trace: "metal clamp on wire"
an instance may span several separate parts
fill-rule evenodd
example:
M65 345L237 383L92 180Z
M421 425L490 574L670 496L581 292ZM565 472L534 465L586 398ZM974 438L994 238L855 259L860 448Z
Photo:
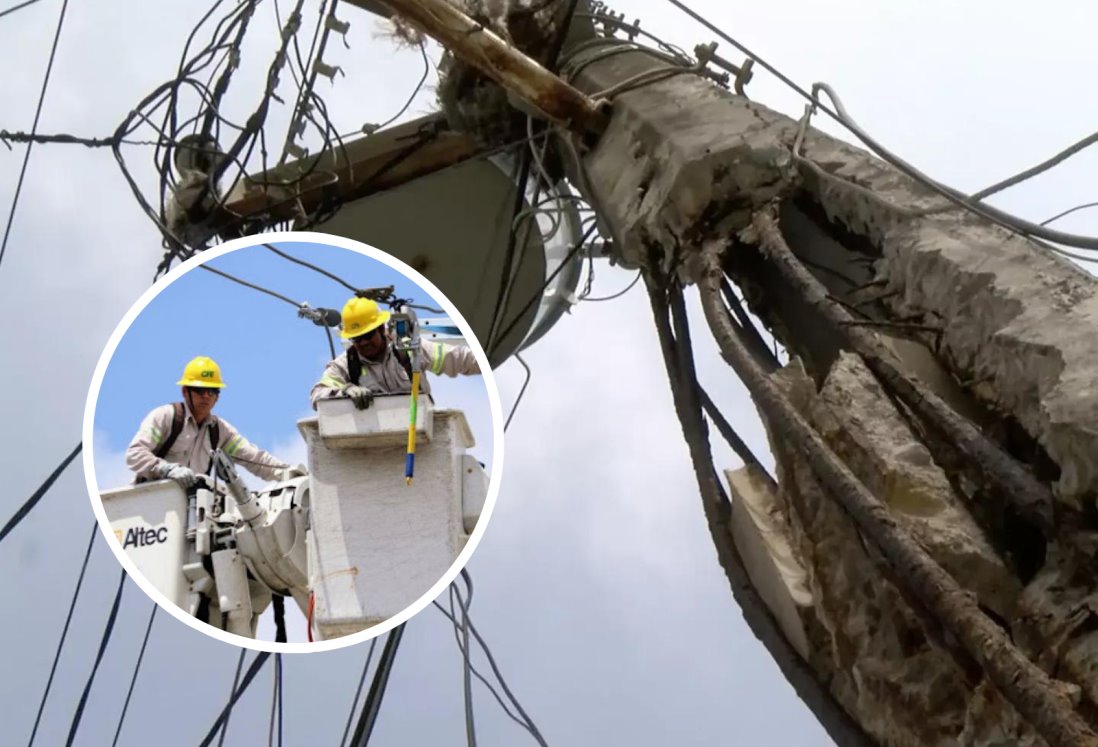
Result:
M341 317L338 310L318 307L319 308L311 308L308 303L302 303L298 309L298 316L312 321L315 325L324 327L339 328L341 321Z

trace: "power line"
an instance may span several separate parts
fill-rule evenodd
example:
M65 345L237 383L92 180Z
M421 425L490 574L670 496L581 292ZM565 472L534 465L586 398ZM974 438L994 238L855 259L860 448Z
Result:
M368 743L378 716L394 660L406 625L402 624L392 630L388 635L369 691L353 735L351 741L351 747L366 747Z
M1096 207L1098 207L1098 202L1089 202L1071 208L1055 215L1041 222L1042 226L1047 225L1068 215L1081 210Z
M273 685L268 740L268 747L275 747L275 736L277 732L277 747L282 747L282 659L280 653L275 653L275 664L272 676Z
M26 517L26 515L32 510L65 470L68 466L82 450L82 442L79 442L73 450L46 479L0 530L0 542Z
M455 596L462 611L462 622L461 626L463 659L463 695L465 714L466 733L468 747L476 747L476 743L473 702L472 700L471 665L469 653L469 615L468 610L469 604L462 596L456 584L452 583L449 587L451 610ZM471 586L470 588L470 601L471 599Z
M123 725L134 688L141 666L155 617L159 606L154 602L152 608L146 628L139 653L128 689L114 737L112 741L112 747L116 747Z
M257 652L257 653L238 688L235 688L228 702L224 707L198 747L209 747L217 733L221 728L223 723L227 722L230 713L234 705L247 689L269 657L271 652Z
M514 356L525 370L525 378L519 393L504 424L504 431L505 433L518 408L522 400L528 385L532 377L531 369L521 356L517 352Z
M508 687L487 644L469 619L469 630L483 651L496 678L512 705L520 715L513 713L496 689L470 661L469 667L472 674L488 689L507 716L530 734L541 747L548 747L546 742L533 722ZM457 645L463 656L471 657L472 653L463 647L459 624L455 614L448 610L436 600L432 603L452 624Z
M228 273L209 266L204 264L198 266L204 270L219 275L239 284L276 298L297 308L302 308L303 304L297 302L283 295L276 292L241 279Z
M235 693L243 666L245 655L247 649L241 647L233 680L230 690L230 697ZM218 747L222 747L226 736L232 709L231 703L221 727L218 743Z
M358 683L348 716L344 731L340 741L340 747L345 745L349 734L354 715L357 710L358 703L361 693L376 646L378 638L374 637L371 641L370 645Z
M71 747L76 736L82 716L85 707L93 685L96 674L112 635L126 581L126 572L123 568L120 572L118 584L115 595L104 631L102 635L92 669L88 676L70 726L66 747Z
M272 252L281 257L295 263L306 267L326 276L340 284L354 293L359 293L359 289L332 273L304 260L292 256L281 250L269 243L264 243L263 246Z
M16 11L39 2L39 0L25 0L25 1L0 12L0 19Z
M89 538L85 554L75 588L73 592L66 618L42 696L28 743L28 747L33 745L56 671L82 585L98 529L98 523L94 520Z
M49 83L61 32L64 22L68 5L68 0L63 0L43 82L41 88L31 131L32 135L36 133ZM28 143L23 159L3 237L0 247L0 263L2 263L19 201L32 149L34 143ZM30 3L7 10L4 14L25 6Z

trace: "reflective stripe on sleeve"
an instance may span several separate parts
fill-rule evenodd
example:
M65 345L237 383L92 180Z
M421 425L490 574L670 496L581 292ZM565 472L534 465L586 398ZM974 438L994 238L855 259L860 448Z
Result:
M334 377L328 376L323 376L319 383L322 385L339 389L343 388L346 384L342 381Z
M442 372L444 360L444 352L442 344L436 344L435 348L434 359L432 363L431 370L436 375Z
M158 445L162 439L162 434L160 430L155 426L150 426L150 434L152 438L154 445Z
M232 456L240 449L244 442L244 440L242 436L238 434L230 439L226 444L223 450L226 455Z

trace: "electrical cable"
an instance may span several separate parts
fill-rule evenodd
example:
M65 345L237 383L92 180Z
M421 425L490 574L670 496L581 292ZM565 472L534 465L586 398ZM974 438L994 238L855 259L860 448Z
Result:
M243 666L245 655L247 649L241 648L239 654L234 676L230 691L230 698L235 693ZM220 730L220 734L217 747L223 747L224 741L226 736L232 709L230 708L226 714Z
M473 702L472 698L471 669L470 657L467 653L469 649L469 604L462 596L456 584L450 584L449 591L452 602L455 596L462 611L462 622L461 626L462 636L462 651L467 652L463 656L463 689L467 743L468 747L476 747L476 741Z
M98 529L97 521L93 521L91 532L75 588L73 592L69 607L44 690L40 702L28 743L28 747L33 745L41 719L55 675L63 647L72 619L74 611L80 592Z
M82 450L82 440L76 446L70 454L66 457L13 515L0 531L0 542L4 539L30 512L39 502L69 465Z
M536 293L532 294L529 300L497 337L497 339L506 339L507 334L513 329L535 303L539 301L548 287L568 264L582 249L585 243L597 226L593 223L580 237L566 255L560 264L550 275Z
M514 714L495 688L479 671L476 666L470 663L470 669L473 675L486 687L509 718L533 736L527 724ZM436 600L431 603L450 621L455 633L455 639L460 651L463 651L458 622L455 614L449 611Z
M25 0L25 1L0 12L0 19L16 11L39 2L39 0Z
M1096 207L1098 207L1098 202L1089 202L1071 208L1055 215L1041 222L1042 226L1047 225L1068 215L1081 210Z
M340 742L340 747L344 747L350 733L350 729L354 715L357 710L358 704L364 684L375 649L378 640L376 637L371 640L370 645L358 683L345 726Z
M141 666L151 631L158 610L158 606L154 601L145 631L140 650L134 668L123 706L112 742L112 747L116 747L118 742Z
M508 430L509 425L515 414L531 379L532 375L531 369L521 356L517 352L514 356L525 370L526 375L519 393L515 401L505 422L504 428L504 432Z
M395 657L404 632L405 624L403 623L389 632L365 702L350 743L350 747L366 747L377 719Z
M278 745L281 747L282 738L281 715L281 654L276 652L274 666L272 674L272 693L268 737L268 747L275 747L276 722L278 727Z
M65 747L71 747L75 739L84 710L93 685L96 674L112 635L120 604L127 576L124 568L120 573L117 589L91 671L87 679L72 720Z
M60 36L66 15L69 0L63 0L57 24L45 73L41 87L31 131L32 135L36 134L54 63ZM0 262L2 264L25 178L32 149L34 143L28 143L24 155L2 241L0 241Z
M246 287L256 290L283 301L298 308L303 308L301 304L283 295L265 288L243 280L230 274L204 264L198 266L202 269L221 276Z
M631 282L622 290L610 295L601 297L586 297L580 300L584 302L599 302L613 300L623 296L631 290L638 282L641 278L641 271L638 271L637 274Z
M270 652L263 651L257 653L239 686L232 694L229 701L224 707L198 747L209 747L215 736L221 728L223 723L227 722L230 713L237 700L241 697L270 656Z

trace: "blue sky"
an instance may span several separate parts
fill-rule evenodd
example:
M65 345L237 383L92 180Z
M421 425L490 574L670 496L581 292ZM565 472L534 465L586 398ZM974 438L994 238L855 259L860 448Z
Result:
M160 292L138 316L122 338L106 370L96 407L96 466L101 490L117 485L121 456L144 416L154 407L180 399L179 378L188 359L205 354L219 363L227 386L214 410L254 442L287 462L304 462L304 444L297 433L296 420L312 414L308 393L331 356L323 329L300 317L290 304L201 269L192 269ZM232 252L207 262L210 266L314 307L341 308L352 293L332 279L282 258L260 245ZM385 264L363 254L319 243L280 243L277 248L335 274L358 288L394 285L397 295L430 306L436 305L428 292ZM483 377L431 377L436 406L463 408L478 441L472 452L484 463L491 465L491 419ZM338 354L341 350L337 329L333 331ZM421 318L438 318L439 314L420 312Z

